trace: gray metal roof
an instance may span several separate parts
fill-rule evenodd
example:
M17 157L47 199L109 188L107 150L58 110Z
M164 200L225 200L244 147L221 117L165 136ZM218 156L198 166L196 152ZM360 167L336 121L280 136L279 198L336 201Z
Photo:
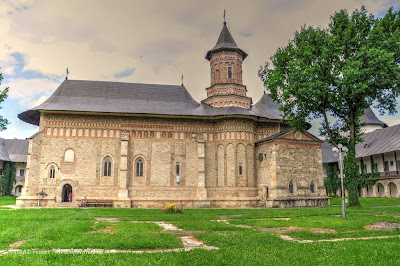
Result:
M27 161L27 157L29 144L29 140L25 139L4 139L6 148L7 148L9 155L10 160L13 162L25 162Z
M328 143L325 142L321 144L322 158L323 163L329 163L336 162L338 161L338 157L334 156L334 152L332 150L333 146Z
M25 122L38 125L40 118L40 110L59 111L93 112L106 113L145 114L155 114L189 116L213 116L236 115L244 115L261 117L276 120L282 119L278 105L266 94L249 110L238 107L218 108L212 107L206 104L195 101L184 86L130 83L99 81L65 80L45 102L38 106L19 114L18 117Z
M369 156L374 154L378 154L396 151L396 150L400 150L400 125L393 126L381 129L368 133L363 136L364 141L356 145L356 151L357 157L362 157Z
M400 125L393 126L381 129L368 133L364 134L363 138L363 142L356 145L356 158L364 157L376 154L386 153L395 151L400 150ZM333 146L325 142L322 147L323 147L323 151L322 155L323 159L323 163L335 162L338 159L334 157L332 150L331 150Z
M361 123L365 123L367 125L382 125L383 127L387 127L387 125L385 123L378 119L374 113L371 108L368 108L364 110L364 114L360 117L360 121Z
M5 161L11 161L9 157L8 151L5 145L5 140L1 138L0 139L0 160Z
M218 39L216 44L211 50L207 52L206 57L207 60L210 60L212 53L222 50L236 50L242 53L243 55L243 60L247 57L247 53L246 53L241 49L239 48L233 38L226 25L226 22L224 22L224 25Z
M29 144L29 140L25 139L4 139L0 138L0 160L6 161L17 162L26 162L27 160L27 156Z

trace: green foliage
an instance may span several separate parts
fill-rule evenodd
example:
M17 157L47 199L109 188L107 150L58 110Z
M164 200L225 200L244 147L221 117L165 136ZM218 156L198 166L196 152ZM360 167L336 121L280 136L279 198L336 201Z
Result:
M324 185L327 190L329 196L330 195L335 195L336 197L337 190L340 188L341 184L340 177L339 179L338 172L338 168L336 163L330 163L328 164L327 173L327 177L324 181Z
M320 134L328 137L328 141L335 146L340 143L344 145L361 142L361 127L360 118L366 108L374 104L381 114L387 111L390 115L396 113L396 99L400 94L400 12L390 9L383 18L376 18L372 15L368 15L366 10L363 6L360 10L355 10L350 16L345 9L335 13L330 19L329 27L324 29L303 26L300 31L295 33L293 40L290 40L287 46L279 49L271 59L273 68L267 63L259 70L259 75L266 87L270 90L272 99L281 103L280 109L283 113L284 119L289 120L292 127L299 131L304 131L307 127L307 122L317 118L322 118ZM351 176L355 177L354 158L348 158L348 172ZM350 204L357 203L357 193L351 196ZM348 178L351 183L356 178ZM348 184L353 188L356 184ZM355 152L348 156L355 156ZM350 193L355 193L352 188Z
M0 131L6 130L9 123L7 119L0 115ZM8 93L9 89L7 86L4 90L0 90L0 104L8 97ZM1 72L0 75L0 86L3 79L3 76ZM2 109L1 105L0 108L1 109Z
M345 187L348 192L349 196L349 205L352 206L359 206L360 204L358 199L359 177L358 170L358 166L356 161L355 150L355 145L353 141L351 141L349 146L348 149L348 153L344 160L344 168L343 172L345 176L344 181Z
M371 169L371 173L377 172L377 169L375 169L375 164L372 154L370 157Z
M16 171L16 167L14 163L10 162L4 162L4 165L3 176L0 177L0 186L2 193L3 196L11 196L12 194L13 185L15 184L16 180L15 181Z

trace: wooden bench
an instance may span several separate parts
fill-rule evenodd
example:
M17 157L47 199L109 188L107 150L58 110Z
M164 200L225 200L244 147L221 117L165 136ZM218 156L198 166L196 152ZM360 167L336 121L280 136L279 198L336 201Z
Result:
M86 205L86 207L113 207L113 200L98 200L94 199L96 200L87 200Z

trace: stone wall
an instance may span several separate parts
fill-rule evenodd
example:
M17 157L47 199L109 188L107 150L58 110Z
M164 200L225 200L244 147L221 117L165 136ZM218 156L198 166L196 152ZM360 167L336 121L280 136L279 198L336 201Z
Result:
M223 118L204 121L199 119L177 119L154 117L119 117L91 115L84 116L45 113L41 120L43 131L30 140L30 152L28 156L26 188L25 193L18 201L18 205L32 206L36 203L39 191L45 192L42 205L52 206L62 201L62 187L67 184L72 185L73 202L78 203L82 198L114 200L116 206L127 207L159 207L167 202L182 200L187 207L232 207L259 206L261 197L266 201L264 187L283 187L289 178L298 178L300 186L305 186L319 170L320 150L314 147L305 149L286 145L260 145L256 150L255 141L258 137L277 133L279 125L269 122L259 122L252 119ZM104 174L104 163L106 159L112 162L110 176ZM268 160L262 161L256 160L258 153L267 153ZM293 169L284 165L283 160L292 160ZM139 160L143 165L143 170L139 175L137 169ZM271 189L271 195L282 196L284 192L275 192ZM311 163L304 159L308 157L314 158ZM179 165L179 180L177 176L177 165ZM292 155L301 159L287 158ZM54 178L49 169L54 169ZM316 179L316 190L320 183ZM299 197L308 193L298 193ZM307 171L308 175L302 172Z

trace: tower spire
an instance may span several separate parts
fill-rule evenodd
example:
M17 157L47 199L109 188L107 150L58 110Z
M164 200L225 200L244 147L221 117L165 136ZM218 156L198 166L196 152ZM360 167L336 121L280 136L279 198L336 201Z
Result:
M226 10L224 8L224 15L223 16L224 20L223 24L226 25L226 21L225 18L226 14Z

